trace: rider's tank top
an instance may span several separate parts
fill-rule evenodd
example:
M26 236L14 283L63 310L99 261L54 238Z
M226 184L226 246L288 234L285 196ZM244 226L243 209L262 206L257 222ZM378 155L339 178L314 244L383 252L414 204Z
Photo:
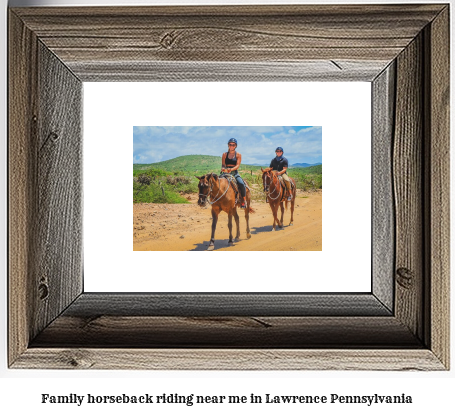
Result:
M228 151L226 154L225 161L226 168L228 166L235 166L237 165L237 161L236 152L235 152L233 160L228 157L229 153Z

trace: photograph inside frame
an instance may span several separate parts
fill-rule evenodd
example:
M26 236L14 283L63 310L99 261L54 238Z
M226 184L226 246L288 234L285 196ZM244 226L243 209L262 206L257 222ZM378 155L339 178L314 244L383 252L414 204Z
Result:
M133 251L322 251L322 126L133 126Z

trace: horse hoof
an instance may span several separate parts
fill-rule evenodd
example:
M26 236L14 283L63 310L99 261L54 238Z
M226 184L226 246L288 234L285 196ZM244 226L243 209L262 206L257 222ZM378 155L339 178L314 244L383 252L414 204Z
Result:
M228 244L232 244L235 242L231 240L230 241L229 239Z
M247 239L250 239L251 238L251 234L247 234Z
M208 246L207 251L213 251L214 249L214 245L209 245L209 248Z
M275 231L275 228L272 228L272 231Z
M235 239L235 242L239 242L240 240L239 236L238 238L237 236Z
M289 226L293 226L293 225L292 221L289 225Z

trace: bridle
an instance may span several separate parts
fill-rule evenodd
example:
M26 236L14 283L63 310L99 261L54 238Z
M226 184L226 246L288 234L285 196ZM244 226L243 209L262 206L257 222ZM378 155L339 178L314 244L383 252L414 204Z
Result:
M270 172L267 172L264 176L264 180L263 185L264 183L264 189L266 189L266 182L265 178L268 177L271 179L271 184L275 184L275 187L273 191L271 193L270 190L270 184L269 186L269 190L267 191L266 192L268 198L272 200L275 200L280 196L281 192L281 184L278 178L279 177L277 177L272 174L267 174ZM278 189L278 187L275 183L273 179L276 177L279 185L279 191ZM277 189L278 190L278 193L276 197L271 197L272 193L273 195Z
M208 199L211 198L211 194L213 189L213 184L214 183L210 182L210 186L209 191L205 194L199 193L199 196L205 196L205 201L211 205L215 203L221 199L227 192L229 189L229 183L228 184L225 191L224 192L218 199L216 199L221 189L220 182L220 178L218 178L218 191L216 195L215 194L215 199L216 200L212 201ZM229 181L229 179L225 179L227 180Z

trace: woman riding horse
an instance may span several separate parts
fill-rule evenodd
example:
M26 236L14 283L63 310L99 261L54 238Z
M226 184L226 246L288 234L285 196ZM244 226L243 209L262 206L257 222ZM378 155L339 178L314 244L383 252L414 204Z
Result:
M246 207L246 190L245 185L241 177L238 172L241 162L241 154L236 152L237 145L237 141L235 138L231 138L228 142L228 152L222 154L222 167L221 171L223 172L232 174L235 178L237 182L240 193L242 198L240 208L245 209Z
M214 250L215 238L215 232L219 214L222 210L228 214L229 244L233 243L232 224L232 218L234 217L236 224L236 241L240 240L239 217L236 208L240 202L240 207L244 209L245 214L247 239L251 238L249 223L249 214L255 211L251 208L251 193L238 173L238 169L241 163L241 154L236 152L237 142L236 138L231 138L228 143L229 151L223 154L222 159L222 173L229 173L233 174L237 182L241 197L241 202L237 199L236 193L229 177L224 177L211 173L198 177L199 182L198 186L199 190L199 195L198 204L203 208L208 201L212 207L212 232L209 246L207 250Z

